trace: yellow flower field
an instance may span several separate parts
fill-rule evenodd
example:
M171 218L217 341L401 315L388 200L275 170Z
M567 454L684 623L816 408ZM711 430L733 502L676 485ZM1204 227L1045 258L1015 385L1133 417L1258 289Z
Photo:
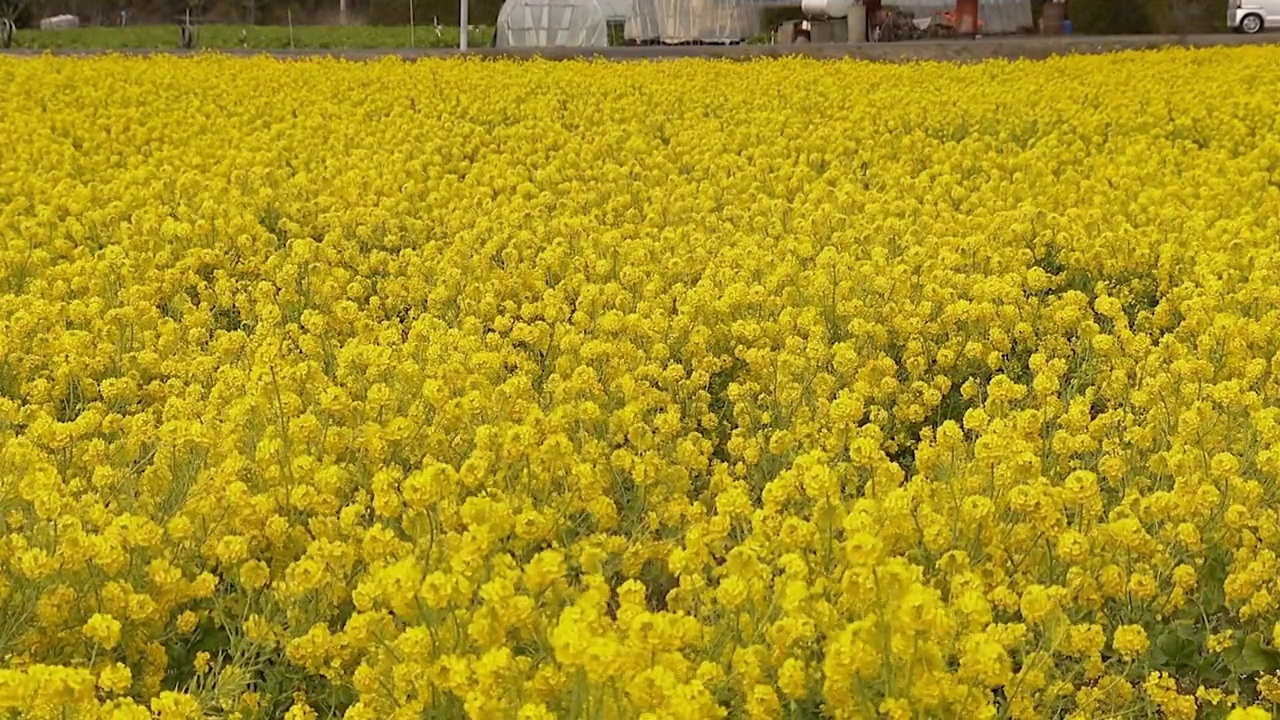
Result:
M642 63L124 58L0 58L0 717L61 718L771 718L1267 718L1280 695L1280 45L962 65L799 61Z

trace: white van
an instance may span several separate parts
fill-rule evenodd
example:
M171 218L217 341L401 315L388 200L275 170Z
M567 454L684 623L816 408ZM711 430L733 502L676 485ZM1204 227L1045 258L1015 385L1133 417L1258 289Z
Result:
M1260 32L1267 27L1280 27L1280 0L1228 0L1228 24L1234 30L1248 34L1254 34Z

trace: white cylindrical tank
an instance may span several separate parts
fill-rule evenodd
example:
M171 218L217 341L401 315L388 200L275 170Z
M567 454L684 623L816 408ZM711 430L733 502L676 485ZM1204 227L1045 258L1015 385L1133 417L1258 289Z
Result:
M853 0L801 0L801 9L806 16L817 19L833 19L846 17L853 4Z

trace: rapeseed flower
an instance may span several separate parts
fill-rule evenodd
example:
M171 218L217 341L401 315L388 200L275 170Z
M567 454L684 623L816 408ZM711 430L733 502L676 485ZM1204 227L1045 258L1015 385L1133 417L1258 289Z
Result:
M0 59L0 186L0 715L20 717L678 718L799 717L1263 717L1280 696L1280 246L1280 52L1261 46L950 66L790 60L645 64L125 57Z

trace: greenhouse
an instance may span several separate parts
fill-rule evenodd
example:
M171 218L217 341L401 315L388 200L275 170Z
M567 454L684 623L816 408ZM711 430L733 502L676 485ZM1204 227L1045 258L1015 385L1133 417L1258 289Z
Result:
M653 43L658 42L670 44L738 42L758 32L760 28L760 10L765 4L738 0L631 0L631 10L626 22L625 35L629 43Z
M608 45L608 17L604 6L596 0L506 0L499 13L495 30L495 46L504 47L603 47Z

